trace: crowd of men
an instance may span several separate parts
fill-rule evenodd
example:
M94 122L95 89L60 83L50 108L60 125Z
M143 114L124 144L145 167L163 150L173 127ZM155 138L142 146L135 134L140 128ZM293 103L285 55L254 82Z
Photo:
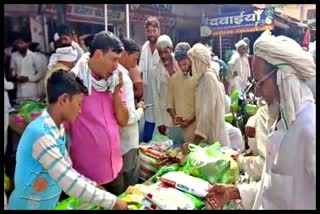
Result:
M266 31L254 44L254 58L251 71L248 55L248 39L241 40L235 45L236 50L228 64L214 57L208 47L200 43L191 46L185 42L178 43L175 48L169 35L161 35L159 20L155 17L149 17L145 23L145 31L148 41L140 48L133 39L119 38L109 32L101 32L87 38L83 48L73 41L68 27L63 28L55 35L54 52L48 61L41 53L38 45L27 47L27 43L21 39L16 42L17 51L12 53L10 62L11 76L16 78L17 98L46 97L48 106L41 116L31 123L21 137L17 151L17 160L15 174L15 188L9 199L8 209L53 209L58 202L62 191L83 201L109 209L127 209L127 204L117 197L129 186L139 183L139 142L149 142L156 132L165 135L177 143L184 143L184 153L187 153L189 144L220 142L222 146L229 146L244 153L244 147L240 130L224 121L224 114L229 111L228 96L235 88L243 93L252 78L256 89L256 95L263 98L268 105L260 108L254 122L256 145L258 158L241 154L237 159L241 167L259 182L245 185L213 185L206 199L211 208L219 208L229 200L240 199L246 209L315 209L315 93L306 82L315 82L315 63L309 53L304 51L298 44L286 37L275 37ZM272 130L270 139L277 140L276 147L269 148L266 138L270 128ZM13 89L13 85L5 80L5 98L7 90ZM6 97L6 117L11 105ZM235 138L230 139L231 133L237 133ZM8 120L5 121L5 132L7 132ZM143 130L138 129L142 120Z

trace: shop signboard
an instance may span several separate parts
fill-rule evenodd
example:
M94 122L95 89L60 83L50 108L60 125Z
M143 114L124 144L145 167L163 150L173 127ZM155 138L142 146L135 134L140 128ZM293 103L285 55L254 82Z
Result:
M214 17L202 17L200 32L201 32L201 37L206 37L212 35L225 35L245 33L252 32L268 30L274 30L274 21L275 13L274 8L270 8L245 10L221 15Z
M68 4L67 6L67 10L66 19L70 21L79 22L83 22L97 24L104 24L104 9L103 7L99 8L93 7L87 5L75 4ZM110 9L109 11L108 9L108 21L113 22L123 22L125 19L125 12ZM56 5L52 4L47 4L45 10L47 13L56 14Z

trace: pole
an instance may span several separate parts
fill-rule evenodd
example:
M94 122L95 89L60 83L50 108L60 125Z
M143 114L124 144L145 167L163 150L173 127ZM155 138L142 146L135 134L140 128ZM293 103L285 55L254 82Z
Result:
M220 52L220 59L222 59L222 41L221 34L219 34L219 38Z
M45 14L40 15L42 16L42 21L43 27L44 37L45 53L48 53L49 51L49 42L48 33L47 22Z
M130 39L130 25L129 16L130 18L129 9L129 4L126 4L126 26L127 38Z
M104 4L104 9L105 23L105 31L108 31L108 18L107 15L108 17L107 8L107 4Z

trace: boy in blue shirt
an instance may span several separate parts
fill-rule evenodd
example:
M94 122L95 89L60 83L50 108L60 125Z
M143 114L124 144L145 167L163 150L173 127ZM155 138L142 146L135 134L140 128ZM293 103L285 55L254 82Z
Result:
M53 73L47 81L47 86L48 108L36 119L28 125L20 140L17 151L17 157L15 175L15 188L9 200L9 209L32 209L49 210L54 208L57 204L62 190L67 194L77 198L78 200L102 207L106 209L127 209L127 204L111 194L96 187L96 183L84 177L72 168L72 163L65 145L66 141L66 137L63 125L64 122L72 123L81 111L81 103L84 95L87 94L87 90L79 79L76 78L72 72L64 70L60 70Z

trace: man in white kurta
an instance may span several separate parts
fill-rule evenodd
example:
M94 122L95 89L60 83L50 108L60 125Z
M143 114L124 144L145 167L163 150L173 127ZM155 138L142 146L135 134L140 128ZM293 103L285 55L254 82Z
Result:
M126 190L128 186L132 186L138 183L139 177L139 158L138 154L139 148L139 126L138 122L141 118L143 114L145 107L143 103L138 103L136 110L135 101L133 87L133 83L130 77L129 70L137 65L137 60L139 57L139 47L133 40L127 39L121 39L125 49L121 56L119 60L118 71L122 72L123 80L123 87L122 87L129 114L128 125L120 129L121 145L122 154L123 160L123 167L119 175L123 180L122 187L121 185L122 191Z
M154 104L151 78L152 74L155 70L155 65L160 59L156 45L157 40L160 35L160 24L159 20L155 17L149 17L145 23L145 33L148 39L145 43L142 48L140 57L139 66L143 76L143 97L145 104ZM145 110L144 116L143 141L148 143L152 138L155 126L154 112L153 105Z
M242 93L244 92L247 85L248 78L250 75L250 69L248 57L248 48L246 43L242 40L240 40L235 46L237 50L232 56L229 62L228 63L231 76L230 81L228 94L231 94L233 90L237 89Z
M27 49L27 45L23 40L18 40L17 44L18 46L18 50L12 54L10 67L14 77L15 75L18 81L17 88L17 98L38 98L38 82L41 78L43 74L42 75L40 64L39 66L38 60L35 54L31 51Z
M161 59L157 63L151 80L152 84L153 97L154 103L154 115L156 127L158 128L159 133L163 135L167 135L170 139L179 144L184 141L182 131L179 127L175 126L171 117L167 110L169 93L168 93L170 77L177 72L181 72L172 52L173 48L172 42L170 38L166 35L161 35L157 42L157 48Z
M256 183L234 185L214 185L209 191L207 198L208 202L212 208L217 208L222 206L225 202L235 199L240 199L245 209L282 209L286 210L299 209L316 209L316 157L315 145L316 141L315 118L316 115L313 95L306 83L309 80L315 78L315 65L311 56L306 52L293 40L284 36L273 37L269 31L265 31L257 40L254 45L254 49L255 57L253 63L254 77L256 84L256 95L264 97L269 106L275 106L274 111L269 111L269 117L276 118L275 122L270 130L266 145L266 159L263 170L262 178L260 182Z
M38 97L44 97L45 95L44 81L46 74L48 70L48 60L47 56L43 53L41 52L41 48L39 43L31 43L31 44L29 47L29 49L35 54L37 61L38 59L38 63L40 70L41 74L42 74L38 83Z

